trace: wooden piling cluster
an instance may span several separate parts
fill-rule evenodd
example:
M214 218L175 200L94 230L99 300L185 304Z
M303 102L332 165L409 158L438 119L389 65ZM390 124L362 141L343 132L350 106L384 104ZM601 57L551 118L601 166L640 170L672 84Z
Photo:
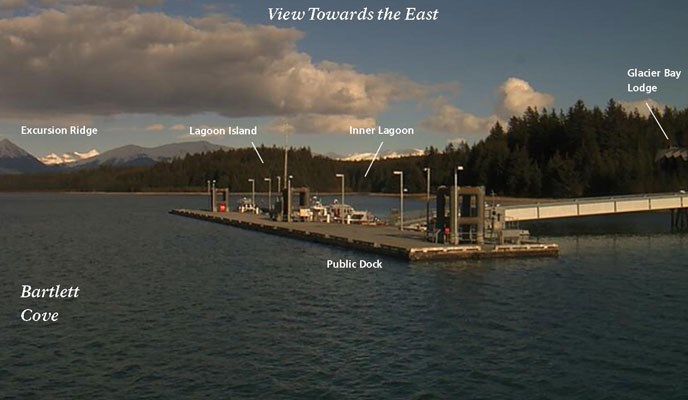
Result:
M671 227L672 231L680 232L684 232L688 231L688 209L684 208L680 208L676 209L671 209Z

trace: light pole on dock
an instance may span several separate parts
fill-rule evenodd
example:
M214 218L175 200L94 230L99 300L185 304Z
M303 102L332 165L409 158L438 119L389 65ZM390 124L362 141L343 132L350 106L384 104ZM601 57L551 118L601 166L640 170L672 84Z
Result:
M283 174L284 172L285 187L287 184L287 180L289 176L288 173L288 138L289 134L287 132L285 135L285 143L284 164L284 169Z
M400 177L400 230L403 231L404 229L404 188L403 171L393 171L394 175L399 175Z
M430 228L430 183L431 171L430 167L426 167L423 169L426 173L426 182L427 188L426 186L427 191L426 204L426 233L429 232Z
M458 218L458 197L459 193L458 182L458 175L459 171L463 171L463 166L457 166L454 175L454 188L452 220L453 221L452 244L457 245L459 244L459 240L458 233L459 235Z
M263 179L265 180L263 181L268 182L268 210L269 212L272 208L271 192L272 188L271 183L271 178L267 177Z
M345 203L345 178L344 174L337 173L336 176L337 178L341 178L341 204L344 205Z
M292 208L292 182L293 176L289 174L287 181L287 198L286 202L287 212L287 222L292 222L292 214L291 216Z
M344 205L345 197L344 192L345 188L345 184L344 180L345 180L344 174L337 173L336 176L337 178L341 178L341 211L341 223L343 224L346 222L344 216Z
M210 211L214 211L215 206L214 197L215 196L214 189L214 180L212 180L212 188L211 185L211 180L207 180L207 192L209 196L210 207Z
M211 202L211 211L214 212L216 211L216 206L215 195L216 197L215 187L216 181L213 179L211 182L211 190L210 194Z
M280 193L281 193L281 176L276 176L278 186L277 188L277 192Z
M251 183L252 187L252 197L251 195L252 200L252 204L254 208L254 214L255 212L256 207L255 198L255 181L253 178L249 178L248 181L249 182Z

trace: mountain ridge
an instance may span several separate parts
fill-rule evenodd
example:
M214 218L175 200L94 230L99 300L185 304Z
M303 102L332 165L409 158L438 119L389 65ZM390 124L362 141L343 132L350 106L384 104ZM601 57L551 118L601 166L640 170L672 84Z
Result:
M188 155L227 149L228 147L211 143L207 141L181 142L172 143L151 147L146 147L130 144L99 153L95 149L85 153L65 153L61 156L53 153L41 158L37 158L5 137L0 142L0 174L11 174L55 172L94 168L104 165L123 167L136 166L149 166L162 161L169 161L175 158L182 158Z
M0 141L0 174L10 174L33 173L44 172L50 169L34 156L12 142L8 139L5 138Z
M214 144L207 141L196 141L192 142L178 142L152 147L145 147L131 144L115 148L104 152L94 157L78 161L68 166L70 169L75 168L93 168L101 165L120 166L143 166L152 165L158 162L165 161L169 161L175 158L182 158L187 155L220 150L228 148L225 146Z
M95 148L91 150L83 153L75 151L71 152L67 152L60 155L54 152L46 155L39 158L40 161L46 165L50 165L61 166L66 165L82 160L92 158L100 154Z

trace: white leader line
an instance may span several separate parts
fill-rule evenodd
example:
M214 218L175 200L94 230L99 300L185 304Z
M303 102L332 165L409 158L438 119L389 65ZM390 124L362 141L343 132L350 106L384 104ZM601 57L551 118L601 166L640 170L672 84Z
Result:
M381 142L379 147L378 147L377 151L374 156L364 176L365 177L367 177L368 173L370 170L378 155L381 148L383 144L383 142Z
M264 162L259 152L254 143L255 142L251 142L252 145L260 160L263 165L264 163Z
M658 120L648 102L645 102L646 105L651 114L656 122L660 128L666 139L669 141L669 139L667 135L662 126Z

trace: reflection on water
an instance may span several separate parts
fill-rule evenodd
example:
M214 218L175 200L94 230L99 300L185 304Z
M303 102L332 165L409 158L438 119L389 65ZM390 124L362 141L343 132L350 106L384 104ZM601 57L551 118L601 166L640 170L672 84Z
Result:
M671 221L670 212L635 213L558 219L533 222L524 222L520 225L535 235L550 236L615 235L670 233L671 229Z
M326 259L378 258L364 253L319 245L168 215L166 211L175 207L205 208L205 197L2 194L0 198L0 267L0 347L0 379L3 396L13 397L220 398L571 398L676 399L688 396L684 372L688 367L688 277L685 235L667 234L668 216L656 214L633 216L612 223L619 229L609 234L603 220L577 227L584 236L562 223L530 228L561 247L560 258L411 263L383 257L384 270L327 270ZM80 285L81 297L75 301L19 299L20 288L25 282L35 286ZM22 323L17 316L25 307L60 311L60 321L52 325ZM396 198L351 198L356 208L381 209L396 207Z

